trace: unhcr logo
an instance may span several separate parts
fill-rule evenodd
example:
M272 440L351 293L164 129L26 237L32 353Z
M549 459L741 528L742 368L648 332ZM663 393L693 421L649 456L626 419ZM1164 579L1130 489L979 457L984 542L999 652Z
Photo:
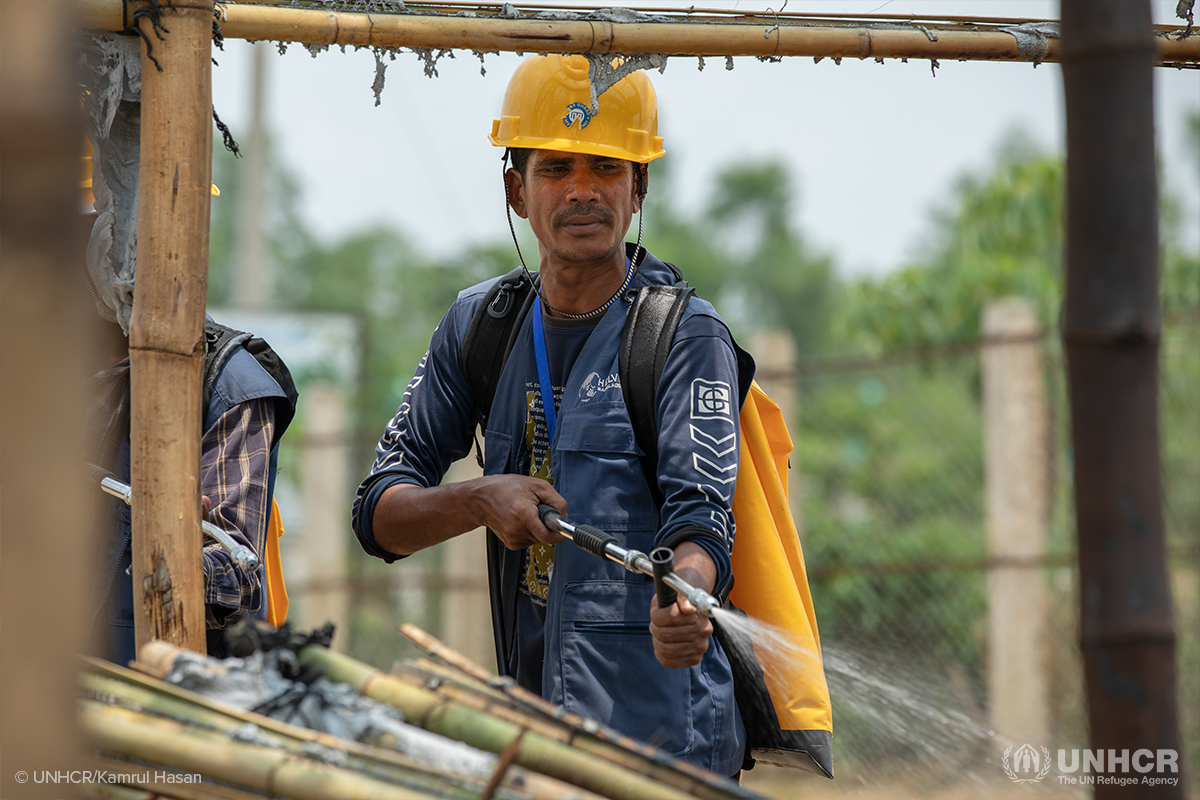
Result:
M1049 751L1044 747L1038 749L1026 743L1018 748L1013 753L1014 747L1010 745L1003 753L1003 768L1009 778L1018 783L1034 783L1043 780L1051 768L1052 763Z
M1178 752L1170 749L1111 750L1098 750L1058 749L1058 784L1082 786L1113 785L1177 786L1179 782ZM1003 769L1010 779L1018 783L1034 783L1042 781L1053 767L1050 754L1046 747L1036 748L1029 744L1024 744L1019 747L1009 746L1003 753Z
M584 104L577 102L567 105L567 114L563 117L563 122L566 127L570 128L575 122L579 122L579 130L586 128L590 121L592 115L590 109Z

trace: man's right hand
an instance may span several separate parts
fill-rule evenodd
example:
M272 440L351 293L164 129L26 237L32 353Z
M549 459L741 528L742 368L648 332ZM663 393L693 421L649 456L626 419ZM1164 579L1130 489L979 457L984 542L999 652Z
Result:
M510 474L482 477L462 482L426 488L407 484L396 484L385 491L375 509L373 525L375 539L384 548L399 555L408 555L482 526L490 528L508 549L517 550L539 543L555 544L564 538L561 534L546 527L539 518L537 508L540 503L549 504L565 517L567 502L549 483L542 479Z
M543 503L553 506L562 516L566 516L567 502L549 483L542 479L509 474L483 477L472 482L483 509L484 523L510 550L518 550L537 543L556 544L565 538L562 534L545 526L538 515L538 505Z

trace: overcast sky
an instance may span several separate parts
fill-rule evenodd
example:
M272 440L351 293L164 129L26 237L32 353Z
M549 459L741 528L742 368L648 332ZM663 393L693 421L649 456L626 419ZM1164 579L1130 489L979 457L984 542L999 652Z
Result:
M795 220L806 237L850 273L880 272L895 268L921 245L931 209L945 202L956 176L988 166L1007 132L1020 128L1045 148L1061 151L1064 135L1061 70L1057 65L943 62L934 78L928 62L821 61L793 58L774 64L739 57L732 72L712 58L701 73L696 58L671 58L664 74L650 73L659 96L660 128L681 205L701 208L716 171L736 161L773 158L785 162L800 190ZM251 47L268 47L268 123L281 158L302 180L301 210L320 236L331 239L376 223L395 224L428 253L450 253L470 242L507 240L499 155L486 139L518 57L511 53L487 57L485 78L479 60L466 51L438 63L439 78L427 78L417 57L406 52L389 65L380 107L373 105L374 58L369 51L328 51L315 58L297 44L280 57L272 46L228 39L213 72L215 108L244 145L249 136ZM1170 189L1185 198L1188 245L1200 248L1200 168L1184 151L1184 114L1200 106L1200 70L1156 69L1156 124ZM1054 19L1059 4L1042 0L871 0L793 3L791 9L835 13L933 13ZM1154 0L1155 22L1173 23L1175 0ZM712 2L701 5L763 9L769 2ZM689 3L653 0L622 4L688 7Z

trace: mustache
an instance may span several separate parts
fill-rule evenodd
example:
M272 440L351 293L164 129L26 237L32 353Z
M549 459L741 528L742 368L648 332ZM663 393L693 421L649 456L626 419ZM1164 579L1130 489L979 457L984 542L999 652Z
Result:
M562 227L574 218L585 216L594 216L604 223L609 224L613 223L615 216L610 210L597 203L590 203L582 206L560 210L553 215L552 222L555 227Z

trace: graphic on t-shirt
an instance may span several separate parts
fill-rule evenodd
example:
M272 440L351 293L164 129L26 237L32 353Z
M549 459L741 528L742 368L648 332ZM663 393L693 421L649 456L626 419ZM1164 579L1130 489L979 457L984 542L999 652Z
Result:
M541 478L553 484L553 478L550 461L549 442L541 395L536 383L528 383L526 397L527 417L525 427L525 445L530 455L528 474L532 477ZM554 546L547 544L534 544L523 551L520 589L537 604L544 607L548 596L550 580L554 563Z

